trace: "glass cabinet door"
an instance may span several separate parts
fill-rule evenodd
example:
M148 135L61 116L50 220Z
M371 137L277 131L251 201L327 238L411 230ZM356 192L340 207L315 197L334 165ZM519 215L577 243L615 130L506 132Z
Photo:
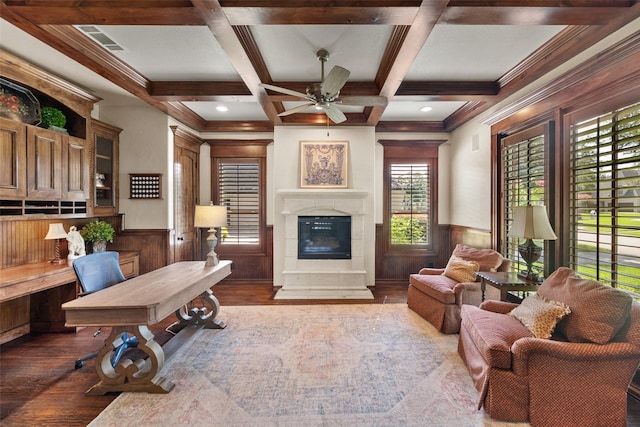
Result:
M118 213L118 137L121 130L115 127L93 119L92 124L94 148L93 181L93 211L94 215L106 215Z

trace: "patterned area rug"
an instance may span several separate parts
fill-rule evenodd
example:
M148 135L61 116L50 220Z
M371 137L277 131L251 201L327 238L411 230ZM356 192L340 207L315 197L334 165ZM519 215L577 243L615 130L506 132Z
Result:
M90 426L121 426L124 420L135 420L135 425L152 426L176 425L243 426L512 426L523 424L497 422L476 409L478 394L456 350L458 335L443 335L403 304L340 305L222 306L218 317L228 323L225 330L202 330L166 363L161 374L177 384L169 394L123 393L92 422Z

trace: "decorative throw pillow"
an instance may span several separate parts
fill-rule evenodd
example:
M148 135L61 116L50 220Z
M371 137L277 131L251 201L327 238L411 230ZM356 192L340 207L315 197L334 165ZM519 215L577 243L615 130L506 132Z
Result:
M604 285L596 281L582 278L572 270L566 267L560 267L546 279L539 289L537 294L547 299L561 302L570 306L573 313L557 325L558 332L564 334L570 342L591 342L599 344L604 344L612 340L625 324L629 315L632 304L632 298L630 294L619 289Z
M479 266L479 271L488 271L495 272L501 265L504 258L499 252L491 249L478 249L462 244L457 244L452 253L452 255L465 260L478 262Z
M467 261L452 255L442 275L444 275L460 283L471 282L476 282L476 272L479 271L479 264L474 261Z
M537 338L547 339L551 337L556 326L559 321L571 312L570 308L564 304L559 302L545 299L537 295L533 295L525 298L520 305L512 310L509 314L517 319Z

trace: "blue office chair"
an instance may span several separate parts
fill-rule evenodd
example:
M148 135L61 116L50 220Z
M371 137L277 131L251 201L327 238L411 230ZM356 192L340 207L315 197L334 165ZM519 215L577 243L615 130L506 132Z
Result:
M73 263L73 267L82 289L81 296L96 292L126 280L120 268L119 261L119 254L116 252L100 252L77 258ZM122 334L122 344L116 348L111 357L111 363L114 368L123 354L128 348L137 347L138 343L137 337L133 336L130 338L126 332ZM75 365L75 369L81 368L84 361L94 358L98 355L99 351L95 351L76 360ZM101 332L101 327L94 333L94 337L98 336Z

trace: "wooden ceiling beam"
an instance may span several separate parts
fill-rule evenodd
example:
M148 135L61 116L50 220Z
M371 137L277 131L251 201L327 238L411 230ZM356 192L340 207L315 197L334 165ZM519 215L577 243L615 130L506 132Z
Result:
M166 1L162 0L150 1L120 1L86 1L82 2L74 1L39 1L17 2L4 0L10 9L37 25L90 25L204 25L204 22L192 5L190 1Z
M492 96L497 95L500 89L499 84L493 81L483 82L461 81L430 81L426 82L408 81L403 81L395 94L395 98L405 96L420 96L431 95L435 96L454 95L479 95Z
M415 18L418 7L372 7L366 6L346 7L342 6L322 7L312 7L307 3L303 6L296 6L292 4L287 7L224 7L224 12L232 25L362 25L410 25Z
M260 86L261 81L257 71L254 67L251 59L244 48L234 29L227 19L218 0L192 0L195 7L226 54L236 70L243 80L247 87L260 104L268 118L275 124L280 124L281 120L277 110L269 99L265 89Z
M191 81L152 81L149 86L149 94L158 100L193 101L255 101L252 94L243 82Z
M479 7L475 6L465 7L448 6L437 24L493 25L602 25L622 14L628 13L629 5L625 7L556 7L536 7L523 5L516 7L499 7L489 6Z
M376 77L376 84L381 88L380 95L392 99L439 18L450 0L424 0L421 5L414 21L409 28L399 27L400 31L395 33L386 48L381 66ZM376 126L386 107L372 107L368 119L368 124Z

